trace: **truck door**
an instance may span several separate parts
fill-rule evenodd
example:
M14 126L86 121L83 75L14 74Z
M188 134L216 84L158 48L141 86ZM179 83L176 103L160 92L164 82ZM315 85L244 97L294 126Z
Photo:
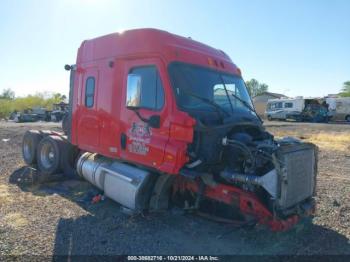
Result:
M165 147L169 137L169 123L168 118L170 107L166 100L165 84L164 80L165 72L165 67L160 59L149 59L142 61L129 61L125 62L124 67L125 71L123 79L123 94L121 106L121 132L120 136L121 150L121 158L148 166L157 167L163 163ZM152 120L159 121L159 126L154 125ZM129 107L125 106L127 98L129 101ZM131 96L130 92L136 95L135 97L126 97ZM140 89L136 91L137 85ZM135 103L136 107L131 106ZM137 101L137 92L139 92Z
M81 84L81 96L79 108L79 120L77 124L78 132L78 144L82 149L94 151L98 147L99 143L99 123L97 113L97 102L98 76L98 72L96 68L86 68L83 75L83 80Z

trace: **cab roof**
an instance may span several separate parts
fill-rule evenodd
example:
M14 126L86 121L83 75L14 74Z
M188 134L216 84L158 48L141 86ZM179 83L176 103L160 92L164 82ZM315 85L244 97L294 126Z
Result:
M225 71L234 71L234 73L239 73L238 68L234 65L229 57L222 51L186 37L179 36L168 32L156 29L147 28L145 29L135 29L119 33L115 33L83 41L78 51L77 64L103 59L134 56L135 58L156 55L161 56L168 61L180 61L207 66L209 65Z

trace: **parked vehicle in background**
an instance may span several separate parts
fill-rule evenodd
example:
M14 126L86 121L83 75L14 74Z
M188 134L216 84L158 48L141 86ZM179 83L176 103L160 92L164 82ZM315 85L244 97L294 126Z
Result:
M65 116L68 112L68 106L70 106L66 103L62 102L61 103L55 104L53 105L53 109L51 113L51 121L56 122L62 121Z
M299 116L303 110L305 106L304 99L302 98L283 98L281 99L269 99L266 107L266 111L265 113L267 117L268 120L287 120L291 115L295 116Z
M39 118L37 114L27 113L17 113L14 118L14 121L18 123L29 122L35 122L39 120Z
M331 98L326 98L327 104L329 104L329 110L332 115L334 120L345 120L348 122L350 122L350 97L339 97L335 98L329 97Z
M43 117L44 117L44 110L39 110L41 109L37 108L34 110L30 108L29 108L27 109L26 109L21 112L17 112L17 111L12 114L11 115L11 119L12 117L14 121L18 123L27 122L35 122L39 120L41 115ZM37 113L39 112L40 114ZM41 114L42 112L43 114Z
M42 121L50 121L51 119L51 110L47 110L46 108L37 107L33 107L35 108L31 109L31 113L37 115L37 120Z
M259 116L263 118L266 118L265 111L266 113L266 106L269 100L272 99L277 99L288 98L286 95L277 93L268 92L264 92L262 93L261 93L252 98L255 109Z
M265 113L268 120L291 120L313 122L328 122L332 115L329 113L328 106L325 101L321 99L311 98L306 98L298 97L296 98L273 99L268 100Z
M8 119L10 120L14 120L13 121L17 118L18 112L19 111L15 110L9 115Z
M39 107L35 107L26 109L21 112L19 112L16 110L9 115L9 119L14 121L17 122L29 122L44 121L48 122L49 121L58 122L63 120L64 118L68 113L68 109L69 105L66 103L62 102L57 104L53 104L53 110L48 110L45 108Z

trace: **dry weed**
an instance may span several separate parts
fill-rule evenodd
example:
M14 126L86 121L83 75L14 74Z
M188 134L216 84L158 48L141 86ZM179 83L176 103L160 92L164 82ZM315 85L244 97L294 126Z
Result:
M6 224L15 229L22 227L28 224L28 220L22 214L18 212L12 212L14 213L10 213L4 216L4 220Z
M339 151L350 151L350 133L341 132L343 133L335 132L322 132L314 134L302 134L297 131L296 132L290 131L277 131L279 132L274 132L274 134L277 138L281 138L287 136L296 137L305 141L310 142L315 144L319 147L325 149Z

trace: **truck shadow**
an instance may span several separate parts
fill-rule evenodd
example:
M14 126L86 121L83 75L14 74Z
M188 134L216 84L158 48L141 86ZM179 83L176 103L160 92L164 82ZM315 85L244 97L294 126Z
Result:
M268 230L258 227L251 230L233 227L226 224L220 224L191 215L185 215L179 210L175 209L162 213L155 213L143 216L131 216L121 212L121 206L108 199L95 204L91 204L91 199L100 192L85 181L77 180L66 180L55 178L46 179L41 183L35 170L27 167L22 167L13 172L9 178L9 182L18 186L22 191L29 192L35 195L44 197L49 195L56 194L68 199L87 211L87 215L68 218L60 218L57 223L53 254L58 256L59 260L71 260L70 256L79 255L152 254L200 254L223 255L233 254L266 255L301 255L350 254L350 242L345 236L331 229L311 223L301 223L288 232L273 233Z

